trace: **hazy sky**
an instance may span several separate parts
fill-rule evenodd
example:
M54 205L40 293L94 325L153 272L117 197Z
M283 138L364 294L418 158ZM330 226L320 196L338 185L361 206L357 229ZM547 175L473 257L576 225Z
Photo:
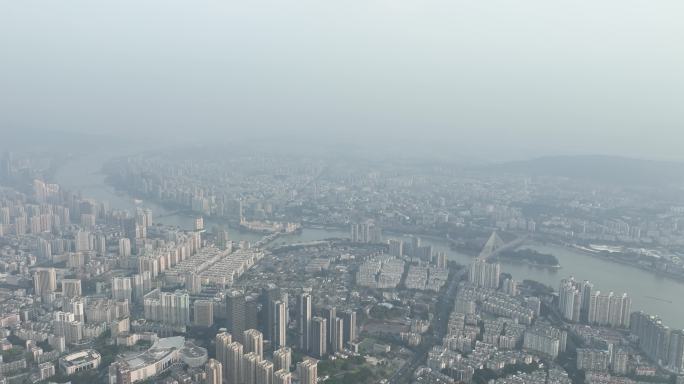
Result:
M188 1L158 0L76 0L58 1L0 0L0 131L12 126L113 133L131 137L163 134L175 140L220 141L228 137L307 137L313 142L386 142L415 150L504 158L556 154L597 153L684 159L684 0L515 0L311 0Z

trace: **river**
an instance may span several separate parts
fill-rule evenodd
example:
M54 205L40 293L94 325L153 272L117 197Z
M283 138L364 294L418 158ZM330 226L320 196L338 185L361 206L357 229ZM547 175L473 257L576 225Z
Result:
M561 279L572 276L579 280L591 280L597 289L604 291L612 291L618 294L626 292L632 297L632 309L660 315L666 324L673 328L684 328L684 284L680 282L633 267L610 262L589 255L576 250L560 246L532 243L522 246L544 253L550 253L557 257L561 265L561 269L553 269L534 267L524 264L502 262L502 271L511 274L517 280L531 279L552 286L556 290ZM156 222L188 229L194 225L194 218L176 214L153 202L145 201L141 204L136 204L131 197L117 191L105 183L105 175L101 172L102 166L108 158L125 154L120 152L100 153L77 158L63 166L55 175L56 182L68 189L81 192L85 197L108 202L112 208L132 210L139 206L152 209ZM349 237L349 232L337 229L324 229L304 228L301 232L280 237L276 243L297 243L332 238ZM450 260L463 264L469 264L471 257L450 249L446 241L431 239L422 239L423 244L432 245L434 250L446 252ZM262 238L260 234L230 230L230 238L236 241L244 240L254 242ZM219 223L206 218L205 223L208 228ZM387 236L387 238L401 238L401 236Z

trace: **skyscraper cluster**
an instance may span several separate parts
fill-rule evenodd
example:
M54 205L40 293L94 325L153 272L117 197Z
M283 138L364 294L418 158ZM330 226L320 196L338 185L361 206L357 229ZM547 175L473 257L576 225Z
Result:
M612 292L604 293L597 291L591 293L587 323L616 327L629 327L631 306L631 300L625 292L621 295L617 295Z
M366 222L362 223L354 223L350 225L350 233L351 241L355 243L378 243L382 241L382 233L380 227L376 226L371 222Z
M193 303L194 305L194 323L196 326L211 327L214 322L214 302L211 300L197 300Z
M168 292L160 292L157 288L144 296L144 315L146 319L161 322L172 325L190 325L190 299L188 293L184 291Z
M265 338L272 341L276 349L286 345L287 327L289 320L289 314L288 309L289 303L288 294L273 284L268 284L263 290L261 296L261 304L262 310L259 322Z
M624 328L629 327L630 322L631 300L627 294L616 295L612 292L604 293L594 289L594 285L587 281L581 283L570 277L571 278L561 280L559 288L559 297L558 306L562 316L568 321Z
M44 298L51 293L56 291L57 286L56 275L56 270L53 268L45 268L36 270L33 277L34 283L34 290L36 295Z
M304 361L297 364L297 370L299 378L299 382L302 384L316 384L317 380L317 361L310 359Z
M312 296L305 292L300 294L297 300L297 315L298 329L300 333L300 340L299 344L301 349L310 353L319 358L342 351L347 344L356 339L356 313L352 310L348 310L338 313L335 307L327 307L322 310L322 316L312 316Z
M631 333L638 337L638 344L647 356L673 372L684 373L684 330L671 330L668 326L664 325L661 319L657 316L652 316L640 311L631 314L630 329Z
M499 286L499 282L501 270L499 263L490 263L485 260L477 257L470 265L469 278L469 282L475 286L490 289L497 289Z
M290 348L284 347L274 351L272 361L265 359L263 355L263 334L255 329L250 329L245 331L242 337L245 341L244 346L241 342L234 341L230 333L222 331L216 335L215 339L217 363L222 367L221 372L223 383L232 384L264 384L281 383L290 384L292 380L290 369L292 358L292 352ZM314 377L314 384L318 378Z
M535 351L542 354L550 356L554 358L558 356L559 353L565 351L567 340L567 332L552 327L536 325L525 330L523 341L523 348L531 351Z

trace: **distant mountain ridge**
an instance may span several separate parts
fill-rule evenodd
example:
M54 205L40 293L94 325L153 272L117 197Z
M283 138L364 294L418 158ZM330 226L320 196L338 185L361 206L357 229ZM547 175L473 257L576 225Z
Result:
M573 179L603 182L613 184L646 186L647 185L684 185L684 162L648 160L615 156L587 155L585 156L554 156L542 157L530 160L501 163L485 166L481 170L498 173L515 173L533 176L552 176L565 177Z

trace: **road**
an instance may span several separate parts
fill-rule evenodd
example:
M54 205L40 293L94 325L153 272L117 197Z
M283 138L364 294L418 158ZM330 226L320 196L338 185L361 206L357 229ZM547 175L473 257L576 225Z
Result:
M426 333L423 337L423 342L415 351L414 356L389 378L388 383L393 384L408 383L414 371L426 361L428 353L435 345L441 344L442 340L446 334L449 317L454 305L454 300L458 283L467 274L467 267L450 275L447 289L443 291L438 298L436 307L437 309L432 324L432 334Z

